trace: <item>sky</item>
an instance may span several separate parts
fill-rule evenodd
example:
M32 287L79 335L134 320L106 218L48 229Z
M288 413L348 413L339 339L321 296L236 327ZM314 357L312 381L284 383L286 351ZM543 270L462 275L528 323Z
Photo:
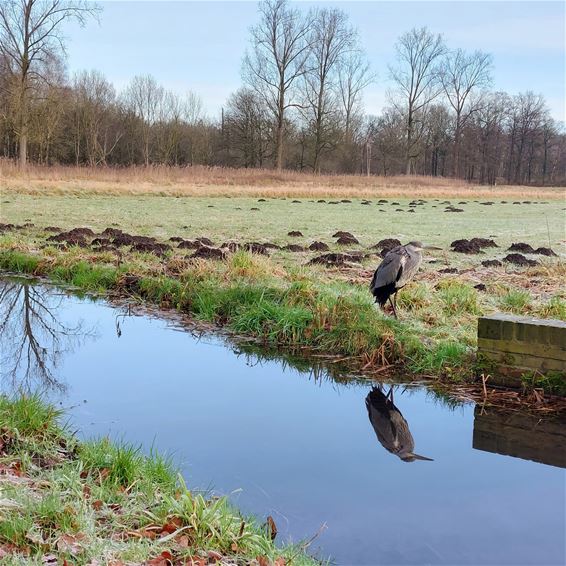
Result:
M68 72L96 69L104 73L119 92L136 74L151 74L164 86L181 94L189 90L199 93L209 117L217 117L228 96L241 85L241 64L249 39L249 28L258 20L257 1L118 1L97 2L103 8L98 22L92 21L82 28L75 24L66 24ZM365 91L364 100L367 114L378 114L387 103L387 91L392 88L387 65L394 63L394 43L400 35L412 28L426 26L433 32L442 34L449 48L478 49L491 53L494 61L494 88L514 94L528 90L543 94L555 119L565 121L565 49L566 3L561 1L430 1L382 1L294 2L295 7L306 11L312 6L328 6L341 8L348 14L351 22L358 30L361 42L377 78Z

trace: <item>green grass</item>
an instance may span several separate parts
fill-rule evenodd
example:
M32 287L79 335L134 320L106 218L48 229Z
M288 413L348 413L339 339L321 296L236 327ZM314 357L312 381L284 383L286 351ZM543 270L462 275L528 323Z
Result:
M62 414L36 396L11 398L0 396L0 419L4 444L0 450L0 465L5 467L0 504L0 548L7 549L9 555L3 557L2 564L41 564L44 556L54 554L59 561L80 566L91 564L95 560L142 563L164 554L179 563L192 557L206 557L210 551L221 554L228 563L245 563L260 558L273 562L280 556L288 564L315 564L300 547L276 546L266 529L253 518L243 516L224 498L209 498L188 488L169 459L161 457L154 450L146 456L136 447L103 439L79 443L60 423Z
M500 299L500 306L503 310L518 314L526 314L531 304L532 300L529 292L520 290L508 290Z
M131 233L153 236L164 240L176 235L186 238L208 236L217 244L233 239L244 241L270 241L279 245L291 242L305 244L317 239L333 245L332 234L338 230L351 231L364 246L373 245L382 238L395 237L402 241L421 240L447 249L452 240L477 236L493 237L502 248L485 250L486 254L478 256L450 254L450 265L479 264L481 260L500 256L512 242L524 241L536 246L549 246L563 252L563 213L560 201L551 201L546 204L527 205L499 204L500 200L520 200L493 196L494 206L484 206L472 200L458 207L465 209L464 213L444 213L443 199L428 199L426 205L415 207L415 213L407 213L409 200L390 197L385 205L377 205L377 199L369 206L362 206L359 199L337 205L320 204L303 197L300 203L292 203L292 199L268 199L262 203L253 198L216 198L140 196L107 196L85 195L80 197L50 195L42 196L11 193L1 207L2 221L20 224L30 220L38 226L56 225L66 229L85 225L97 231L115 225ZM288 238L289 230L301 230L305 238ZM441 259L446 258L446 252L435 254ZM289 259L295 254L279 254ZM399 202L401 206L393 206L391 202ZM394 212L400 207L406 212ZM452 199L453 204L463 199ZM249 208L260 208L255 213Z

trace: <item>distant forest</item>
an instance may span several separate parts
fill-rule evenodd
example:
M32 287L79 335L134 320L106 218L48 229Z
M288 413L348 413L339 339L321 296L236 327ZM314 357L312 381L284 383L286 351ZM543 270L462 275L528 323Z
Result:
M65 69L65 55L61 24L72 19L86 25L100 10L87 1L41 0L1 0L0 5L0 156L26 163L98 166L161 165L183 166L202 165L303 170L311 172L386 175L413 174L461 178L483 184L536 184L560 185L566 183L566 135L563 124L553 120L543 96L530 91L514 95L497 91L493 84L493 62L490 53L454 49L426 28L409 30L397 40L387 76L375 78L356 31L340 8L301 9L282 0L261 1L242 61L242 86L229 97L218 117L207 117L199 94L191 91L182 95L164 89L151 75L135 76L121 93L98 70L86 70L69 77ZM363 91L378 79L388 86L388 104L378 116L365 113Z

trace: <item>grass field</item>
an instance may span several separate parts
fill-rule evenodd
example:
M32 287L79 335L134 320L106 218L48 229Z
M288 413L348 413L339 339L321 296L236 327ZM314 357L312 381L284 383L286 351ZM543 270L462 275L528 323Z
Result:
M39 273L93 290L119 288L128 273L148 279L137 291L145 298L160 304L173 305L200 319L228 326L238 332L293 347L302 347L355 358L365 367L405 360L410 370L430 374L470 375L478 314L503 311L566 319L564 204L560 189L543 189L555 198L513 197L514 188L501 188L497 198L429 197L415 204L407 197L374 196L369 203L358 198L302 198L159 196L154 182L154 194L104 193L87 189L39 192L8 187L1 192L1 222L29 226L5 232L0 238L3 268ZM367 287L380 258L373 245L384 238L396 238L404 242L417 239L443 248L428 255L415 281L400 293L400 321L394 321L374 308ZM193 249L179 249L168 240L174 236L185 239L208 237L216 248L226 242L308 246L315 241L326 243L330 252L365 253L363 260L333 267L307 264L322 252L269 249L269 257L239 252L222 261L191 259ZM130 234L148 236L173 247L163 257L122 248L102 252L90 247L59 248L47 245L47 225L65 230L86 226L98 234L106 228L118 228ZM518 242L553 249L557 257L527 254L537 265L526 268L504 262L497 267L481 265L485 259L504 259L509 245ZM474 237L494 239L497 245L470 256L450 250L452 240ZM335 231L350 231L360 243L337 246ZM428 189L447 190L444 181ZM289 231L301 231L302 237L288 236ZM446 212L450 206L461 212ZM522 187L524 196L531 190Z

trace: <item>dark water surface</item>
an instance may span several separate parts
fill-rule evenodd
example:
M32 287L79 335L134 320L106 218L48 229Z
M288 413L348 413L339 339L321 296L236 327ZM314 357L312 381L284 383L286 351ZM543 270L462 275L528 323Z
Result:
M28 286L12 280L0 282L0 315L3 391L41 390L68 409L71 421L83 438L108 435L174 455L190 486L229 495L243 511L275 518L282 541L308 539L326 525L310 547L320 557L331 557L339 564L565 564L565 505L566 423L546 422L481 410L471 405L452 408L422 387L395 387L393 404L405 417L415 442L414 451L435 461L403 461L380 444L365 407L371 384L341 384L324 375L302 372L279 361L267 361L241 354L220 338L198 338L161 319L132 315L106 304L70 296L59 290L43 286ZM388 416L375 408L372 416L385 444Z

